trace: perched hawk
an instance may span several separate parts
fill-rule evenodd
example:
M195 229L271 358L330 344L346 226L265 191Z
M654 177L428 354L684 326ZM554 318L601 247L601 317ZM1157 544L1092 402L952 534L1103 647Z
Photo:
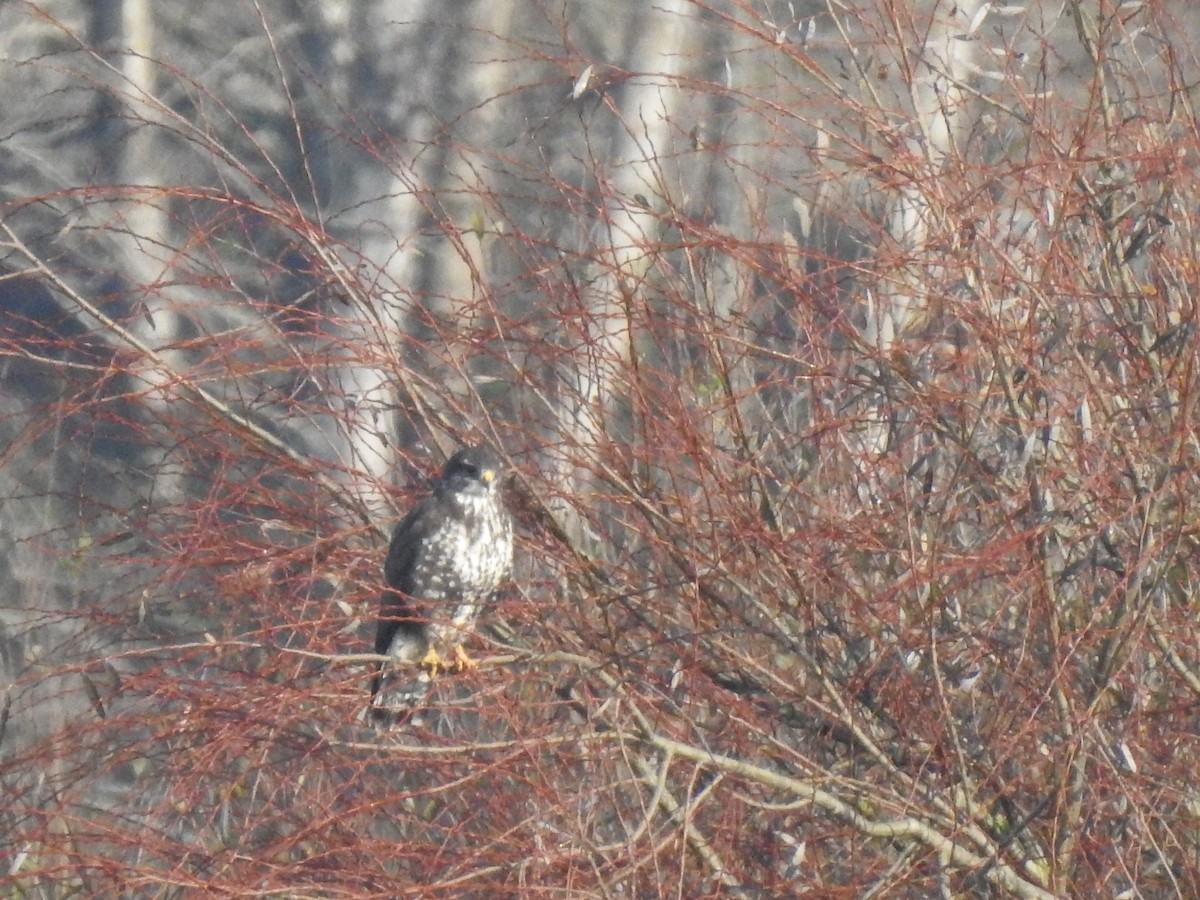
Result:
M501 500L500 476L503 463L489 447L477 446L459 450L447 463L430 494L395 527L384 566L386 588L382 595L374 648L375 652L401 662L418 663L425 671L424 684L441 669L463 669L473 664L462 648L481 608L511 569L512 558L512 521ZM401 689L385 686L384 664L379 662L372 684L372 718L377 721L393 718L400 708L411 708L424 692L409 685Z

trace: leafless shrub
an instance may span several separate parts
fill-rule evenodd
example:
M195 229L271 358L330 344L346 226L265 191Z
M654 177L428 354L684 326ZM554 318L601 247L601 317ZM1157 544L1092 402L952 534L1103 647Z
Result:
M303 20L286 4L147 21L50 3L6 6L6 82L14 96L0 231L0 410L5 598L0 604L0 775L4 889L18 896L239 894L305 896L1193 896L1200 892L1194 774L1198 666L1194 595L1196 194L1195 15L1186 4L795 3L670 3L609 10L495 2L475 21L434 3L400 23L387 3L347 4ZM454 444L489 439L515 464L509 500L521 526L518 569L476 639L479 670L442 679L413 723L383 734L363 723L369 641L387 529Z

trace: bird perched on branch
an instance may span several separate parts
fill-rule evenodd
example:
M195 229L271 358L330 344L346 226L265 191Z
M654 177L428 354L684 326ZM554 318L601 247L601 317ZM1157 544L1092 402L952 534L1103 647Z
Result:
M392 685L396 677L385 672L386 663L379 663L372 681L371 718L377 722L394 721L411 711L428 690L430 680L443 670L460 671L475 664L462 649L482 607L510 571L512 562L512 521L501 496L502 461L489 447L477 446L461 449L450 458L440 476L433 482L432 492L395 527L384 566L386 588L382 594L374 650L400 663L418 664L423 670L419 684Z

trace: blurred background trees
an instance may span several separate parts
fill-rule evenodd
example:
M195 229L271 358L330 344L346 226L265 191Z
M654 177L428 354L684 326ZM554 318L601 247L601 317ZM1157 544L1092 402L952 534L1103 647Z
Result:
M51 1L0 6L5 125L0 141L0 883L12 896L236 894L314 896L1195 896L1200 893L1200 794L1197 790L1196 494L1197 14L1181 2L563 2L167 4ZM510 502L521 524L517 571L472 648L480 670L441 680L419 722L382 735L363 724L366 662L387 531L452 448L489 440L513 463Z

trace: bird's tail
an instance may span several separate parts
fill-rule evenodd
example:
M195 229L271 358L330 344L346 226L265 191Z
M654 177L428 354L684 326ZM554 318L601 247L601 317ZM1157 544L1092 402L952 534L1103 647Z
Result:
M408 722L426 702L432 686L432 676L426 671L421 671L414 676L403 677L406 673L386 672L382 666L376 672L372 680L370 705L368 709L368 718L377 728L388 729Z

